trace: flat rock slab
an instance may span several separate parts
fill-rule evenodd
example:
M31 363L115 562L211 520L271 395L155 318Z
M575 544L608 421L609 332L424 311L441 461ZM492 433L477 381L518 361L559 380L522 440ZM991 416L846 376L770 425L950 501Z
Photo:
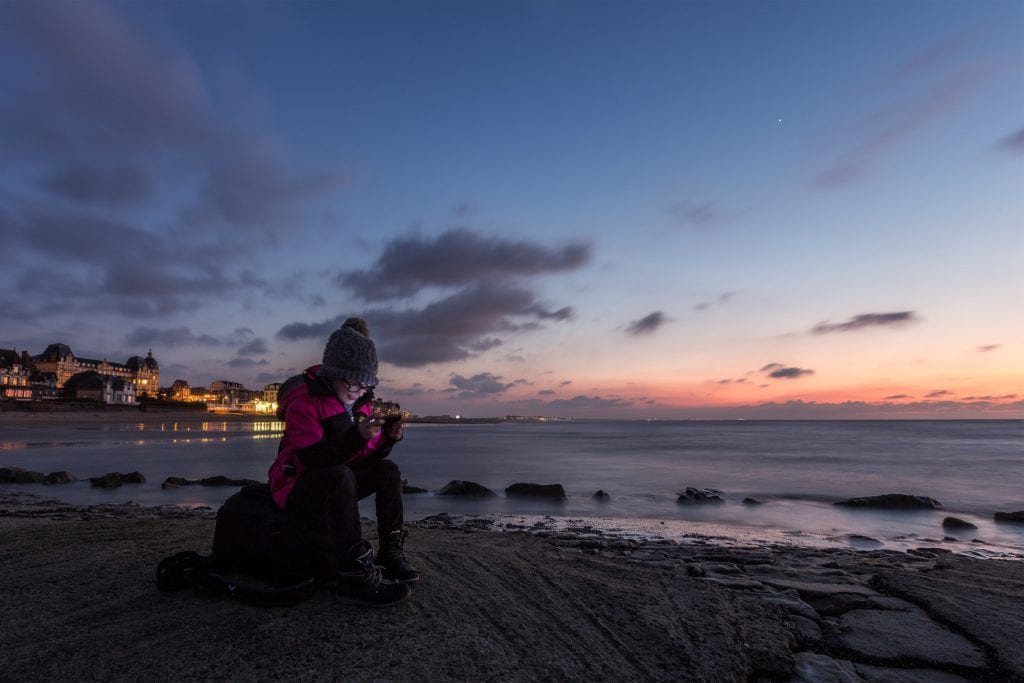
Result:
M804 601L818 600L841 594L850 594L868 596L878 596L877 592L869 587L853 583L837 583L813 582L785 579L766 578L760 580L766 585L783 590L791 589L796 591Z
M873 584L881 590L918 604L934 617L953 626L996 652L997 663L1009 680L1024 680L1024 562L973 559L961 556L942 557L931 571L894 571L882 568Z
M867 609L848 612L839 620L840 634L832 640L835 644L868 660L891 662L895 664L916 663L931 667L953 666L974 669L985 669L986 658L982 650L964 637L935 622L923 610L889 611Z
M861 678L868 683L968 683L969 679L955 674L933 669L901 669L862 664L858 663L854 666Z
M807 652L798 654L794 657L796 664L793 675L789 680L789 683L862 683L862 679L857 673L852 662L835 660L825 655Z

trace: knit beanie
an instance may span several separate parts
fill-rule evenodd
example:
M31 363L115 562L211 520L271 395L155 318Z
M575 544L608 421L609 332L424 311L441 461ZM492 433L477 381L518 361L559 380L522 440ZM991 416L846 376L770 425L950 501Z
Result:
M360 318L349 318L342 326L331 335L325 347L322 364L318 375L325 379L345 379L365 385L377 386L378 361L374 342L369 339L367 324Z

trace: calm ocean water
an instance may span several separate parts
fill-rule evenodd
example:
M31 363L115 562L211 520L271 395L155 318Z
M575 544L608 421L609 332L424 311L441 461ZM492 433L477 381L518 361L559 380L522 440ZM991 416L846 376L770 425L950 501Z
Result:
M954 549L1024 553L1024 526L992 522L993 511L1024 511L1024 421L592 422L554 422L408 426L406 439L392 454L410 484L436 491L451 479L473 480L498 492L515 482L561 483L570 498L563 504L510 499L456 500L424 494L406 496L407 518L414 519L438 512L584 519L595 525L671 537L699 533L742 539L878 547L902 547L944 542ZM226 423L213 420L200 426L169 423L159 426L98 424L93 427L6 428L0 439L0 466L17 466L44 472L66 470L83 479L113 471L142 471L148 482L109 491L91 488L87 480L60 486L4 486L78 503L134 503L218 506L234 489L190 487L164 492L159 485L168 476L198 478L217 474L263 480L276 451L281 423ZM888 493L928 495L943 503L943 512L867 512L832 506L835 500ZM722 490L727 503L713 506L679 506L675 502L678 492L689 486ZM979 530L946 538L940 521L949 514L975 523ZM590 498L600 488L613 497L603 505ZM742 505L745 496L762 501L762 506Z

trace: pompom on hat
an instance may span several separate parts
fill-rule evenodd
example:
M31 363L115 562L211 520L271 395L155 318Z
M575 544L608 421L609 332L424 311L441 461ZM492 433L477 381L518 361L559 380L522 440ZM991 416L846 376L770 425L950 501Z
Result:
M368 327L365 321L359 318L348 318L342 326L331 335L325 347L322 364L317 376L328 380L337 379L344 379L375 387L378 383L377 373L378 367L378 360L374 343L370 340Z

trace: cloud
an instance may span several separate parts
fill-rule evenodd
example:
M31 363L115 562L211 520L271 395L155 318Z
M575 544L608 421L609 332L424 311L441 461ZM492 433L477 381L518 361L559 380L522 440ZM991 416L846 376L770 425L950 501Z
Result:
M556 391L549 389L538 390L537 395L540 396L550 396L557 395Z
M149 327L139 327L126 335L125 340L126 345L134 347L147 346L179 347L184 346L220 346L224 342L211 335L202 334L198 335L193 334L189 328L184 326L180 327L160 329Z
M447 290L420 307L396 308L367 308L358 314L369 322L381 360L406 368L468 359L502 346L510 335L538 330L548 321L563 322L574 318L572 306L553 307L540 300L526 280L546 273L577 268L590 261L590 246L578 244L552 250L527 242L485 237L465 229L455 229L434 238L400 237L388 243L371 269L340 274L337 283L351 288L363 299L374 302L400 298L431 285ZM285 340L324 339L345 319L343 315L315 323L295 322L283 326L276 335Z
M502 383L502 378L486 371L468 378L456 374L451 377L450 384L459 390L458 398L467 398L483 396L491 396L504 393L516 383Z
M807 375L814 374L814 370L795 367L787 367L778 363L771 363L761 367L760 372L767 374L769 377L777 379L796 379Z
M310 201L342 186L341 173L333 169L309 171L295 165L285 147L251 114L253 98L229 98L210 88L201 69L182 48L143 33L125 20L120 3L38 2L0 4L0 41L18 53L0 76L0 139L4 140L5 169L13 179L0 194L0 236L17 255L0 274L0 286L19 295L47 298L49 312L109 313L133 319L193 311L236 295L240 289L267 288L250 275L260 271L262 252L275 244L273 230L286 220L293 235L310 227L299 219ZM41 309L35 316L53 315Z
M991 344L989 345L985 345L977 347L977 351L981 353L988 353L996 350L1002 347L998 344Z
M238 349L238 355L241 356L265 354L269 352L267 344L265 340L260 338L256 338L246 343Z
M317 323L307 323L297 322L288 324L282 327L275 335L280 339L292 341L307 339L314 339L326 341L333 332L338 329L349 316L342 315Z
M702 302L693 306L694 310L702 311L710 309L712 306L716 305L723 306L729 303L735 296L735 292L730 291L723 293L717 297L716 302Z
M662 311L655 311L638 320L631 322L626 329L627 334L637 336L654 333L669 320Z
M250 368L256 366L265 366L269 364L268 360L262 359L258 361L251 358L236 358L227 362L227 366L234 368Z
M463 227L446 231L433 239L414 236L397 238L387 244L371 269L343 272L336 278L339 285L350 289L365 301L384 301L411 296L424 287L459 287L471 282L522 276L531 276L578 269L591 261L591 246L584 243L573 243L558 249L551 249L522 240L516 241L484 236Z
M1002 138L995 145L997 149L1017 156L1024 155L1024 127L1016 132Z
M683 225L701 227L712 225L723 220L721 212L714 202L699 202L681 201L670 207L670 214Z
M937 398L945 396L949 396L952 395L952 392L945 390L936 390L926 394L925 398Z
M126 165L103 169L78 163L47 178L42 184L45 189L59 196L86 204L116 205L138 205L149 199L152 190L149 178L142 169Z
M536 299L533 293L526 289L482 284L469 287L419 309L409 309L402 311L369 310L364 314L373 329L379 330L378 347L382 359L406 367L415 367L438 362L464 360L500 345L504 341L495 335L506 335L537 329L537 320L552 319L552 315Z
M904 311L900 312L860 314L843 323L821 323L812 328L811 332L815 334L824 334L836 332L846 332L860 330L868 327L885 326L899 326L919 320L914 311Z
M167 49L158 52L149 41L137 35L114 11L114 7L102 2L29 2L6 4L10 33L22 49L21 54L36 77L20 88L17 111L4 107L3 116L7 128L14 128L24 136L13 147L26 153L35 145L45 151L76 148L84 152L121 151L127 147L146 150L197 141L207 132L212 106L197 65L181 51Z
M896 394L898 395L893 395L885 397L885 400L897 400L913 398L912 396L905 394Z

